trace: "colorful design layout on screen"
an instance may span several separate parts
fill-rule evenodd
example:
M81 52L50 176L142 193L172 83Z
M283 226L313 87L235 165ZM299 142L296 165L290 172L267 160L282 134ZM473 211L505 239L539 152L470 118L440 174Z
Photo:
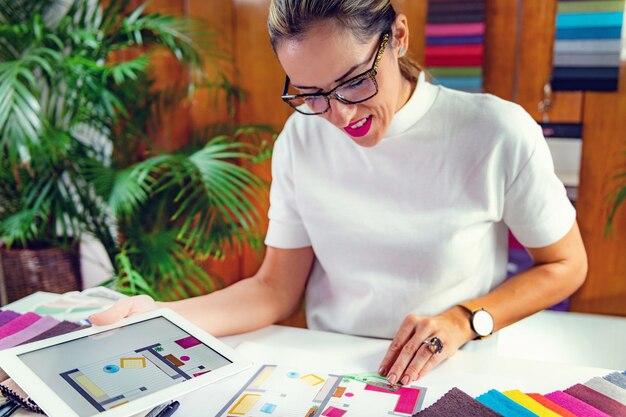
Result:
M24 362L32 369L65 401L80 415L92 415L94 408L100 412L120 406L132 400L162 389L191 379L232 362L164 318L155 318L142 323L129 325L122 328L42 349L22 355ZM66 383L59 383L59 377Z
M339 375L304 372L273 365L264 365L241 389L217 415L217 417L243 416L248 417L348 417L368 415L382 415L408 417L418 412L421 408L425 394L425 388L417 387L401 387L391 390L385 389L381 377L368 377L372 380Z

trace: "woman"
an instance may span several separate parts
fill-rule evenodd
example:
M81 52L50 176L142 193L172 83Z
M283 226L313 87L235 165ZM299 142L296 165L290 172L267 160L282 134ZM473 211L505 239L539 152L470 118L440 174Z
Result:
M433 86L405 55L410 41L407 17L396 13L388 0L272 0L268 24L272 45L287 76L282 99L297 110L289 119L275 145L266 256L260 269L253 277L209 295L166 304L215 335L252 331L287 317L296 309L306 289L307 322L311 328L393 339L378 371L392 384L407 383L421 377L471 339L480 338L566 298L583 283L586 272L586 256L571 204L554 173L547 145L537 124L518 106L488 95L470 94ZM507 235L509 228L535 259L535 267L506 281ZM111 310L91 318L95 324L107 323L157 306L149 297L141 296L122 301Z

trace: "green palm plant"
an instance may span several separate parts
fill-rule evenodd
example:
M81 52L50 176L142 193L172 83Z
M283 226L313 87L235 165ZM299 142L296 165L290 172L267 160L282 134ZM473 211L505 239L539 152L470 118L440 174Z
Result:
M268 156L266 135L269 129L262 126L238 127L231 121L195 133L188 147L171 154L160 152L148 133L159 129L161 112L176 106L197 88L222 88L229 103L242 98L242 93L216 70L214 75L206 72L206 62L228 63L216 48L213 36L193 20L147 12L144 5L132 11L127 0L58 2L53 0L0 0L0 238L7 246L26 247L36 242L65 247L88 233L102 243L116 272L109 284L128 294L147 293L158 299L173 299L211 291L216 283L195 261L211 256L218 257L246 242L258 244L258 212L254 201L263 198L262 183L246 166ZM171 51L185 71L186 79L167 90L155 90L150 57L158 48ZM126 60L114 60L123 53L134 57Z

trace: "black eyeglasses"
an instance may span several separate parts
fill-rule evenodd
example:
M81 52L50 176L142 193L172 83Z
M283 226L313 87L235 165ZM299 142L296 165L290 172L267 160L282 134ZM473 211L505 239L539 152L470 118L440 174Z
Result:
M335 99L346 104L357 104L365 101L375 96L378 92L378 87L376 79L377 69L389 39L389 33L385 33L377 50L372 67L368 70L340 84L328 92L324 93L300 94L287 94L290 83L289 77L286 77L282 100L299 112L306 115L317 115L325 113L330 109L330 99Z

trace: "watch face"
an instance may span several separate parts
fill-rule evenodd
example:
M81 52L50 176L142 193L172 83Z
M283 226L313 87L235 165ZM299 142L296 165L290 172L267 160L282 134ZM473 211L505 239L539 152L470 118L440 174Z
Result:
M490 335L493 331L494 326L494 322L492 316L487 311L483 310L479 310L474 313L472 319L472 323L474 330L478 335L482 337Z

